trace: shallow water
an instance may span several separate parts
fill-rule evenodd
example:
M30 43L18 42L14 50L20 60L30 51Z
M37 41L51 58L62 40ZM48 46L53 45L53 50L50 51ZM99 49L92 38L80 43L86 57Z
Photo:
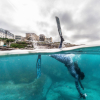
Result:
M41 60L41 76L38 80L36 77L37 77L36 72L36 65L38 54L26 54L22 55L20 54L14 55L10 55L0 56L0 100L83 100L78 98L79 96L75 86L75 80L70 74L64 64L60 62L49 56L51 54L49 53L42 53ZM99 56L100 51L100 47L93 47L89 48L86 48L76 49L68 51L64 51L56 53L64 54L70 57L72 61L72 62L77 61L80 68L85 74L85 77L83 81L82 79L82 83L84 87L84 90L81 90L82 92L87 94L87 100L99 100L100 98L100 54Z

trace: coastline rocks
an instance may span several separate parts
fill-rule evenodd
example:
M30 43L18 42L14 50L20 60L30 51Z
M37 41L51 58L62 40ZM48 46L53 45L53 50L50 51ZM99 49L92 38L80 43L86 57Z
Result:
M52 87L48 93L46 97L46 100L73 100L73 98L77 98L78 96L77 90L76 89L74 85L74 82L73 84L62 81L60 82L56 82ZM73 91L74 91L74 92L73 93Z
M45 97L42 96L46 95L47 92L50 85L51 85L52 81L45 75L40 75L42 76L38 79L35 79L34 81L30 83L26 83L14 84L13 81L9 81L5 83L2 83L1 81L0 86L0 91L1 97L0 95L0 100L43 100L41 99ZM47 84L49 85L46 85Z
M43 91L42 94L43 92L43 96L44 98L47 94L49 90L52 85L52 81L48 76L43 87Z
M36 100L43 100L41 99L45 100L44 99L46 96L52 84L52 80L47 76L43 74L42 74L40 78L39 79L35 79L35 81L26 85L23 89L20 90L26 91L26 96L27 94L26 99L27 100L30 98L30 100L32 99L33 100L33 99Z
M46 100L64 100L62 99L60 94L55 92L51 90L50 90L47 95L46 98Z

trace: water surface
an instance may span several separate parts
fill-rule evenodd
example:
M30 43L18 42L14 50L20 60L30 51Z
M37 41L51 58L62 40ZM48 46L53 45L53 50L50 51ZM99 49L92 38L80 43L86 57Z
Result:
M0 56L0 100L82 100L78 98L79 96L75 86L75 80L70 74L64 64L60 62L49 56L49 55L54 54L55 54L55 52L49 53L45 53L44 51L44 53L24 54L8 55ZM82 92L87 94L87 100L99 100L100 98L100 47L98 46L99 47L82 48L66 51L57 52L56 54L64 54L69 56L73 62L76 61L77 61L79 66L81 69L85 74L85 79L81 81L84 87L84 91L83 89ZM41 54L41 76L38 80L36 77L36 65L38 54Z

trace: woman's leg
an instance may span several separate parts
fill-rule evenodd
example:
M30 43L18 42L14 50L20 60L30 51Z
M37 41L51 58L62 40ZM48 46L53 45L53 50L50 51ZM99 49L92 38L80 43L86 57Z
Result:
M60 36L61 40L59 47L60 48L62 48L62 44L64 40L62 36L63 35Z
M41 55L39 53L37 60L36 67L37 73L37 77L38 79L41 75Z

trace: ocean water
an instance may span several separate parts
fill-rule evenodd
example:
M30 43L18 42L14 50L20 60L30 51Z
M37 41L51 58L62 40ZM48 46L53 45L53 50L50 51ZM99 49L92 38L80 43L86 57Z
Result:
M38 56L38 53L34 54L24 54L8 55L0 56L0 100L84 100L82 98L80 99L77 91L75 85L75 80L70 74L64 64L49 56L52 53L41 53L41 77L37 79L36 70L36 64ZM87 100L100 100L100 47L93 47L89 48L86 48L76 49L68 51L64 51L56 53L57 54L64 54L70 57L72 61L72 62L77 61L79 66L82 72L83 71L85 75L85 76L84 80L81 81L84 87L84 90L81 89L82 93L86 93L87 95Z

